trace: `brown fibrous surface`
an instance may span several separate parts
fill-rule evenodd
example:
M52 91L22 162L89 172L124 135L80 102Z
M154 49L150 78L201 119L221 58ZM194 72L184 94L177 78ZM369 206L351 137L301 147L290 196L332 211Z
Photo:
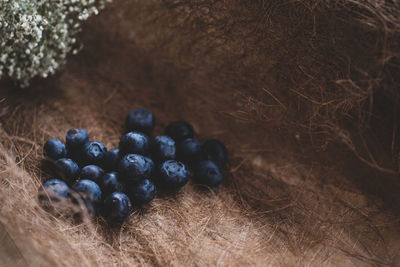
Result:
M27 89L17 89L8 80L0 83L0 202L0 227L5 245L0 246L1 265L123 266L142 265L201 266L286 266L290 265L393 266L400 264L398 153L398 138L400 2L383 0L319 1L184 1L180 0L150 1L116 1L86 25L80 37L85 48L76 56L70 56L68 65L58 74L46 80L37 80ZM38 204L37 193L40 183L53 176L42 168L42 146L49 137L64 140L68 128L79 127L87 129L92 139L104 142L108 148L116 147L124 130L123 121L131 108L146 106L155 113L157 120L155 134L161 134L168 122L184 119L192 123L199 139L218 138L224 141L230 153L230 162L224 183L216 189L199 188L191 182L176 194L162 192L147 208L137 209L121 227L108 225L102 218L79 221L45 212Z

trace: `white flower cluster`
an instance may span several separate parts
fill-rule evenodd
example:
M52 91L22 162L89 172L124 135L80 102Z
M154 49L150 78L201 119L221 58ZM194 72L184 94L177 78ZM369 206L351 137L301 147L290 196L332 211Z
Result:
M4 0L0 0L0 78L7 76L17 81L20 86L28 86L31 79L36 76L46 77L54 73L59 67L65 63L66 56L70 52L76 53L77 51L75 35L81 30L81 23L92 15L97 15L100 9L104 8L105 4L112 0Z

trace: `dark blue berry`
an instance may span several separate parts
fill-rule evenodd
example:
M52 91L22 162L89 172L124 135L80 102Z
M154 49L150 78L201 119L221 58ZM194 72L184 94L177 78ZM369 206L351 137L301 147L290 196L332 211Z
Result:
M87 131L83 129L77 128L73 129L71 129L67 132L66 139L66 144L68 149L71 150L80 149L83 145L89 141L89 135Z
M165 130L165 134L169 136L173 139L178 143L188 138L192 138L194 135L194 131L192 126L188 123L184 121L176 121L178 122L173 122L168 125Z
M155 184L150 180L149 179L145 179L136 184L135 184L127 188L128 195L134 204L139 205L143 205L148 203L152 200L153 200L157 192Z
M66 148L64 144L60 140L56 139L49 139L44 145L43 151L44 155L48 160L52 160L54 161L58 159L63 158L66 156Z
M68 158L60 158L62 159L58 159L55 163L56 169L57 174L65 180L69 182L73 182L74 181L78 178L79 174L79 166L72 160Z
M88 165L83 163L82 158L81 150L72 151L67 149L67 155L66 157L71 159L76 163L77 163L79 167L84 167L82 166Z
M48 202L59 202L69 197L70 190L67 184L63 181L59 179L50 179L42 184L42 185L39 189L39 200L41 204L48 204Z
M190 175L190 172L184 163L173 160L169 160L164 162L159 166L159 181L161 186L169 188L177 188L181 187L185 185L189 179Z
M100 182L100 178L103 176L104 172L104 170L100 167L96 165L87 165L81 169L80 175L80 179L88 179L98 183Z
M85 165L92 165L90 164L97 165L101 165L103 161L104 156L107 151L105 146L103 143L96 141L90 141L85 144L82 149L81 153L82 159L82 163Z
M205 141L201 149L202 150L201 155L202 159L207 160L211 160L218 164L220 167L224 167L228 161L228 153L226 148L224 144L218 140L216 139L211 139L206 141Z
M105 199L103 209L103 214L106 219L112 222L122 223L123 222L128 218L132 211L132 206L129 197L123 193L119 192L114 192Z
M118 168L118 164L121 159L121 155L120 150L119 148L113 148L106 152L104 156L103 163L104 168L109 171L113 171L117 169Z
M206 160L198 163L196 167L195 174L195 181L200 184L206 185L212 187L218 186L223 180L224 177L222 172L219 166L214 162L210 160Z
M200 142L194 139L190 138L188 138L179 143L177 147L177 159L188 164L191 164L198 160L200 152L201 152L201 146Z
M119 178L119 174L116 172L111 172L105 174L101 177L100 184L104 196L107 196L112 193L117 191L120 192L124 191L124 187L122 183L120 182Z
M148 153L149 147L149 141L148 136L144 134L139 132L129 132L122 137L119 144L119 148L123 155L124 154L140 154L145 155Z
M157 136L151 143L150 151L151 151L152 158L157 162L163 162L170 159L175 159L176 150L175 145L175 141L171 138L168 136L163 135L165 136Z
M98 184L91 180L83 179L75 183L72 187L78 195L74 196L80 196L76 199L78 199L83 202L85 208L88 215L93 216L97 214L98 214L99 210L101 204L102 194L101 190Z
M82 179L75 183L72 187L75 191L79 193L86 198L96 202L100 201L102 197L102 193L100 188L98 184L91 180L86 179Z
M128 182L133 183L139 182L140 180L149 178L153 172L154 166L153 161L149 158L142 155L136 154L126 154L122 159L119 164L119 171Z
M152 112L144 108L136 108L129 113L126 118L125 125L126 123L126 129L129 131L134 131L143 132L150 135L154 128L155 124L155 117Z

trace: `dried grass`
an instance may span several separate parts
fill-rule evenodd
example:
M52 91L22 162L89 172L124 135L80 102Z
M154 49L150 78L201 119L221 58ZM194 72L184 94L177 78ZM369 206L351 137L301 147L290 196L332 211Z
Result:
M1 189L0 230L10 236L4 239L15 247L16 254L0 257L0 264L86 266L171 265L175 266L220 265L226 266L305 265L389 265L398 263L399 235L399 184L397 174L397 130L396 117L399 41L399 2L393 1L117 1L99 17L89 22L82 36L86 48L78 57L70 58L68 67L57 76L45 81L38 81L27 90L18 90L5 81L0 86L0 168ZM108 148L116 146L123 131L124 115L135 106L146 106L155 112L158 121L156 133L161 133L167 122L177 119L192 121L201 141L212 136L224 140L231 153L230 173L222 186L215 190L198 188L190 183L176 195L160 194L147 209L136 211L122 227L110 227L101 218L79 223L47 213L38 206L36 193L40 182L51 176L41 170L42 145L49 137L62 138L70 127L86 127L93 139L104 141ZM343 142L357 154L351 153L335 139Z

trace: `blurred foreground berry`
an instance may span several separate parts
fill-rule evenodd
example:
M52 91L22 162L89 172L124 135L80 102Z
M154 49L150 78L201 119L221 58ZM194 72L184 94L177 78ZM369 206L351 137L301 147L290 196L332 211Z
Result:
M98 184L91 180L84 179L75 183L72 188L77 192L81 194L81 195L94 201L100 201L102 197L102 193L100 188Z
M98 209L100 208L100 204L102 197L102 193L100 188L98 184L91 180L83 179L75 183L72 187L79 195L85 206L89 215L94 215L98 213Z
M56 215L60 214L66 211L70 206L70 194L71 190L65 182L59 179L50 179L42 184L38 191L38 197L41 207L47 211L52 213Z
M39 200L41 203L44 202L58 202L68 197L70 192L70 189L67 184L63 181L59 179L50 179L42 184L42 185L39 189Z

